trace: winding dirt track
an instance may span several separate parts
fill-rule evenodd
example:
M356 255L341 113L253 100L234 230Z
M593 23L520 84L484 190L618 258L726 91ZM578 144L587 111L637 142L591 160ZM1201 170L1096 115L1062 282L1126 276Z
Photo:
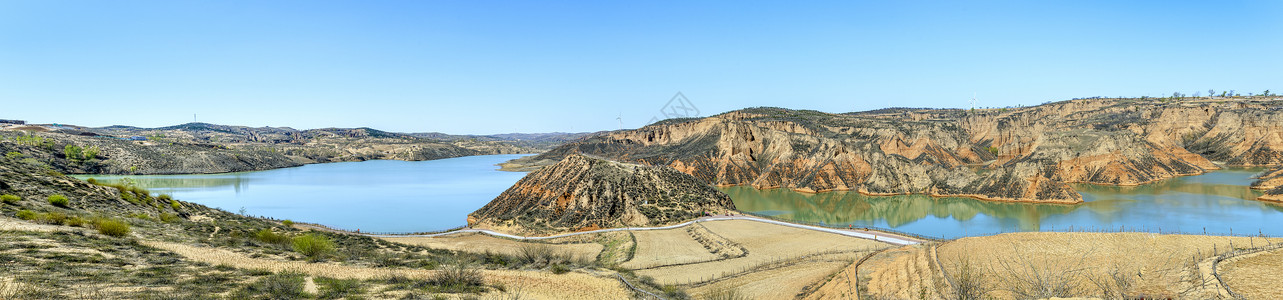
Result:
M467 228L453 231L432 234L410 235L390 235L368 234L337 230L320 226L309 224L296 223L295 226L309 229L366 236L378 238L407 237L435 237L466 233L482 233L495 236L519 240L542 240L589 234L620 231L660 230L680 228L702 222L730 220L746 220L766 223L802 229L818 231L871 240L904 246L923 243L923 240L884 232L853 229L841 229L821 227L786 222L750 216L715 216L713 217L705 217L679 224L657 227L631 227L603 229L546 236L521 236L508 234L486 229Z

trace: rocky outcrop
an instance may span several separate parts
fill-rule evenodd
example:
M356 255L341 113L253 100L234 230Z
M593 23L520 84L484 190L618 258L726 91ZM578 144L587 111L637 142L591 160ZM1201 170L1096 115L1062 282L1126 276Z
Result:
M734 209L734 205L726 195L695 178L667 167L652 166L615 162L571 153L555 164L529 174L485 206L469 215L469 226L494 229L524 234L540 234L614 227L663 225L687 221L707 213L720 214Z
M892 109L844 114L765 108L744 109L701 119L668 120L635 130L611 132L580 140L523 161L552 161L571 153L587 153L625 161L669 166L715 185L748 185L760 188L787 188L807 192L853 190L869 194L894 194L915 193L972 197L990 200L1069 203L1082 201L1068 183L1135 185L1181 176L1200 174L1227 165L1277 165L1283 163L1283 126L1279 101L1259 101L1251 99L1201 99L1184 101L1145 99L1086 99L1050 103L1033 107L974 110L944 109Z

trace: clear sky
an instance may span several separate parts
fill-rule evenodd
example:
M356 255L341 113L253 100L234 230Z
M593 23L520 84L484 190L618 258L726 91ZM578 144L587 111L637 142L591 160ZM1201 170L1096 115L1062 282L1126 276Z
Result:
M190 122L194 112L200 121L222 124L305 128L365 126L400 132L436 131L459 134L611 130L644 126L680 90L704 116L746 107L771 106L841 112L891 107L965 107L974 93L982 106L1030 105L1078 97L1162 95L1232 89L1244 94L1283 87L1283 1L854 1L773 3L674 1L0 1L0 118L96 126L119 124L152 127Z

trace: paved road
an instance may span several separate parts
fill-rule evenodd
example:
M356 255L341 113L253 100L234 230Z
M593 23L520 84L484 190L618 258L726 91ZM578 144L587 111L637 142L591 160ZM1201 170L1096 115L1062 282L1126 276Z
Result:
M679 228L701 222L707 222L729 220L743 220L767 223L803 229L819 231L853 237L873 240L898 245L909 245L922 243L922 240L883 232L848 229L829 228L792 223L750 216L716 216L712 217L705 217L683 223L668 226L656 227L637 227L615 228L569 233L549 236L530 237L507 234L486 229L476 229L468 228L442 233L414 235L385 235L345 232L343 233L355 234L372 237L434 237L466 233L482 233L495 236L521 240L538 240L551 239L586 234L621 231L661 230ZM330 231L336 230L305 224L297 224L305 227Z

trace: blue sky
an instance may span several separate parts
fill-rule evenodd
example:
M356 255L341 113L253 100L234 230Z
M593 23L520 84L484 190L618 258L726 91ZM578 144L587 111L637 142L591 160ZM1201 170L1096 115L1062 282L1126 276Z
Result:
M982 106L1030 105L1078 97L1164 95L1231 89L1244 93L1283 88L1283 1L847 1L799 3L648 1L0 1L0 117L93 126L120 124L151 127L190 122L194 112L202 122L253 126L330 127L367 127L406 132L434 131L461 134L605 130L635 127L645 125L676 92L683 92L704 116L746 107L771 106L841 112L891 107L966 107L974 92Z

